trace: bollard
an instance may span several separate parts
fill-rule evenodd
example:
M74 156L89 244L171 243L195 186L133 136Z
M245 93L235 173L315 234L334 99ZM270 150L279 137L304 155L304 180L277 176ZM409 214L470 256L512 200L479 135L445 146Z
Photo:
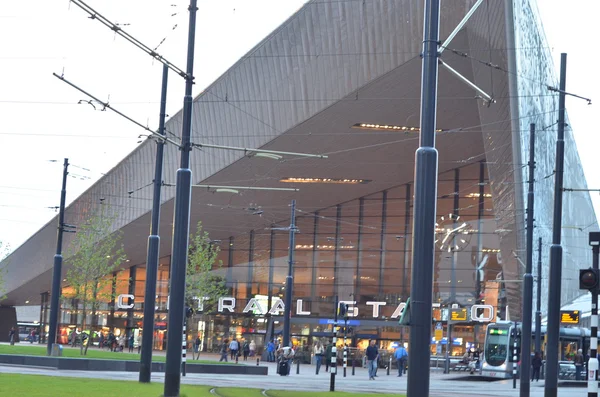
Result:
M387 375L390 375L390 371L392 364L392 358L390 355L389 360L389 362L387 368Z
M300 372L300 359L297 359L296 362L297 363L296 374L299 374Z
M256 360L256 365L259 366L259 362L260 360L258 357Z
M354 377L355 373L355 360L353 356L352 361L352 374Z

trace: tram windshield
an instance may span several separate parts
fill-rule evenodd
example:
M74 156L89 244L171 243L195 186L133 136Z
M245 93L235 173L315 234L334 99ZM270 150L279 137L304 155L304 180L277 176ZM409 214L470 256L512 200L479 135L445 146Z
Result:
M501 329L489 327L488 332L485 349L485 359L488 364L492 366L500 366L506 362L509 344L509 329Z

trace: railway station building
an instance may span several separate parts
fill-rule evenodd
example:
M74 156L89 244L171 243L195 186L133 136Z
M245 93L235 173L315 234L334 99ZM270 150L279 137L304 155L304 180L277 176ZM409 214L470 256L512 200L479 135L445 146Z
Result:
M305 347L330 334L335 298L350 304L349 343L359 348L376 338L383 348L408 341L409 329L398 325L399 314L410 293L415 152L419 142L423 2L419 0L343 1L311 0L194 99L192 142L328 155L327 159L272 156L207 148L191 151L194 184L267 187L296 187L297 192L193 188L190 232L199 221L220 248L218 273L225 277L228 291L217 312L194 316L192 329L202 337L204 350L212 350L226 337L253 339L260 348L281 332L289 243L287 231L277 230L290 225L290 201L297 201L292 326L293 342ZM498 319L520 320L525 251L527 182L530 123L541 132L536 139L534 242L542 238L542 309L546 310L554 187L554 173L558 95L547 87L559 85L534 0L480 1L442 3L436 139L439 161L432 331L438 325L447 333L451 308L465 308L467 316L452 325L453 354L462 355L467 348L482 345L486 323ZM151 220L152 188L137 189L153 182L156 142L149 138L66 208L65 223L78 226L103 206L115 214L114 230L121 230L128 261L113 277L115 298L104 303L93 325L97 331L121 333L142 332L147 243ZM47 329L57 220L51 220L8 257L7 297L2 306L39 305L41 329ZM165 349L176 171L180 160L177 146L166 144L160 225L161 240L156 303L155 349ZM572 192L563 194L563 224L581 227L562 229L564 276L591 263L591 250L580 247L581 238L598 225L588 192ZM571 129L566 129L564 186L587 187ZM63 298L59 322L62 343L81 315L77 301ZM580 296L576 279L565 277L561 292L563 304ZM183 118L181 111L168 119L167 130L179 136ZM133 307L125 309L118 305L118 295L134 294ZM432 341L432 353L443 351L446 340ZM69 285L63 283L63 296L68 296ZM65 248L74 235L65 234ZM474 5L473 14L461 23ZM63 275L70 265L66 257Z

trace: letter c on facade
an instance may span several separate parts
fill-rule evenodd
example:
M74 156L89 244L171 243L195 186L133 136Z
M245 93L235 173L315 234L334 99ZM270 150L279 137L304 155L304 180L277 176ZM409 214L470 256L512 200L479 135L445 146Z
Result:
M120 294L122 295L118 295L116 305L118 310L119 309L130 309L134 307L134 305L132 302L131 304L126 303L126 299L131 299L133 303L135 297L131 294Z

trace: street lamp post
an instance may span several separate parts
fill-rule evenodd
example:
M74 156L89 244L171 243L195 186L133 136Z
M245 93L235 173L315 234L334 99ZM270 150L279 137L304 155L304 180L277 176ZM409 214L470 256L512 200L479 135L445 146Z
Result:
M413 231L410 329L411 368L408 373L407 386L407 397L421 397L429 395L429 372L432 308L432 288L434 257L434 241L437 189L438 155L435 145L437 90L439 33L440 15L440 0L425 0L424 13L424 33L422 59L422 71L420 137L420 147L416 150L415 172Z
M172 247L171 278L170 290L166 364L165 371L164 397L179 397L180 388L182 355L181 350L181 338L183 333L187 259L189 243L189 233L192 175L190 167L192 110L193 99L192 97L194 54L197 0L190 0L189 13L189 24L185 91L182 122L181 151L180 167L177 171L177 176Z

